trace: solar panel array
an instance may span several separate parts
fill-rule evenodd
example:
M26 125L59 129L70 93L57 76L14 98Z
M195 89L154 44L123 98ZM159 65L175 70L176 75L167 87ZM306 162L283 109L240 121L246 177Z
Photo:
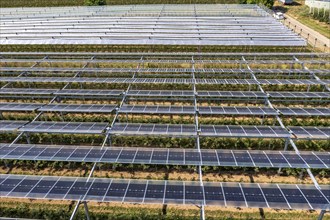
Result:
M59 161L75 161L113 163L155 164L178 165L195 165L218 166L264 167L307 168L330 168L330 152L317 152L303 151L298 154L291 151L272 151L250 150L220 150L202 149L199 151L196 149L164 148L136 148L132 147L126 148L120 147L100 149L99 147L77 146L66 145L58 146L40 145L22 144L18 145L0 144L0 159L36 160Z
M90 8L82 7L48 8L3 8L0 15L1 21L0 27L1 33L0 44L88 44L153 45L232 45L295 46L306 46L306 42L259 7L255 5L237 5L233 4L227 5L206 5L198 4L196 5L138 5L94 7Z
M329 54L237 54L151 54L26 53L3 53L1 63L0 92L1 96L0 109L2 119L0 123L0 136L13 135L13 141L0 140L0 159L107 163L206 166L326 169L330 169L330 153L297 148L295 142L320 141L330 141L329 114L330 99L328 62ZM330 204L330 185L275 184L220 182L203 181L200 169L198 182L112 179L64 177L0 175L0 197L17 198L53 199L85 201L174 204L215 205L219 206L294 209L326 209ZM196 148L128 146L114 146L109 139L141 136L171 140L175 138L196 139ZM250 140L282 140L284 149L210 149L208 145L202 145L204 140L235 140L239 138ZM28 138L41 133L59 136L69 134L74 138L80 135L94 135L104 141L98 145L59 145L37 142ZM319 125L299 123L299 120L323 121ZM16 114L30 116L19 118L15 120L11 117ZM294 150L287 151L285 143L290 145Z
M222 183L218 182L206 183L202 186L195 182L158 181L150 180L129 180L93 178L57 177L23 176L0 175L0 181L2 197L15 197L37 199L51 199L66 200L133 203L150 204L175 204L198 205L214 205L240 207L256 207L288 209L324 209L328 201L325 195L330 191L329 187L318 189L312 185L259 184L247 183Z

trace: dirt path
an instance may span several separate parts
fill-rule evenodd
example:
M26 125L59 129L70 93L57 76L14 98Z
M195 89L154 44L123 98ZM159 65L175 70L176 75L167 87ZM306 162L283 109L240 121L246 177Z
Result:
M325 52L330 52L330 39L326 37L314 30L301 23L285 13L284 18L285 16L284 24L307 40L310 45L319 49Z

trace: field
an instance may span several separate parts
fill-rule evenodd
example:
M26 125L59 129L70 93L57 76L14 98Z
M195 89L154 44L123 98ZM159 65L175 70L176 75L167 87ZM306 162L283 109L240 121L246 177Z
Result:
M202 166L203 181L219 182L264 183L309 184L313 183L306 172L301 169L290 169L285 167L279 175L276 168L226 167ZM194 219L199 218L199 210L192 206L182 206L170 205L163 207L159 205L122 205L90 202L89 207L92 219L108 219L110 212L113 219L160 219ZM160 165L150 164L117 164L100 163L92 176L97 177L132 179L196 181L199 177L195 166ZM92 167L91 163L13 160L2 160L0 172L12 174L60 176L88 176ZM5 216L56 219L67 219L72 211L74 203L62 202L50 202L46 212L44 203L37 200L22 200L17 207L17 200L7 199L2 199L1 206L1 215ZM264 215L267 219L285 219L289 218L306 219L315 218L319 212L311 211L289 211L265 209L244 209L206 207L206 218L211 219L254 219ZM207 137L200 140L201 149L283 150L285 140L277 139L237 138L223 138ZM111 137L112 147L124 147L195 148L194 140L186 137L128 136L116 136ZM34 61L32 55L27 56L4 55L8 58L16 58L1 63L3 68L29 67L42 68L81 68L85 62L79 61L76 57L48 55L49 61L34 63L45 55L41 54L36 55ZM101 146L104 139L103 135L83 135L30 133L29 140L34 144ZM199 115L199 124L226 125L279 125L273 116L225 115ZM138 114L118 114L117 121L133 123L180 124L193 124L195 119L192 115L168 114ZM74 112L61 114L54 112L44 112L37 121L104 122L111 123L114 118L114 114L99 114ZM300 63L290 64L290 55L283 57L268 57L263 56L251 57L247 56L251 69L277 69L284 70L291 66L298 70ZM166 57L151 55L145 55L143 65L139 68L188 68L192 65L187 57ZM194 65L196 69L212 69L216 68L225 69L246 68L245 64L237 64L238 56L233 55L231 58L221 55L215 58L205 55L198 59L204 60ZM107 68L136 68L138 55L126 57L125 62L109 62L103 58L108 57L108 61L117 57L100 53L95 61L84 67L99 70ZM240 99L206 100L200 99L197 106L220 106L227 107L234 106L255 107L264 105L264 99ZM298 116L293 117L287 116L281 116L283 123L287 126L311 126L326 127L330 125L327 117L317 116ZM131 97L124 102L130 105L159 105L188 106L192 105L191 100L156 97L146 100L140 97ZM329 108L328 99L305 99L303 103L299 100L288 99L272 99L275 108L288 107L318 107ZM71 95L62 97L61 104L117 104L121 100L115 97L77 97ZM51 98L46 95L9 95L2 95L1 102L32 103L40 103L47 104ZM131 90L192 90L191 84L132 84ZM300 151L329 151L330 146L327 140L296 140L296 145ZM253 85L228 85L198 85L197 90L257 91L257 87ZM125 84L70 83L70 89L125 89L129 85ZM31 120L37 116L38 111L3 112L2 116L4 120ZM33 83L16 82L9 86L16 88L61 88L66 84L49 82ZM261 85L266 92L274 91L306 91L307 87L303 85ZM298 58L305 61L308 68L324 70L328 68L329 63L318 64L323 58L312 59L303 56ZM260 73L257 79L288 79L298 77L302 80L310 75L298 74L288 75L284 74L270 75ZM248 74L238 75L229 72L206 75L197 74L196 77L229 78L249 78ZM48 73L40 71L29 74L29 78L50 76L59 77L72 77L74 73L59 72L55 73ZM329 184L329 170L316 169L312 171L320 184ZM155 77L163 76L175 78L185 76L174 72L154 73L140 73L139 77ZM79 76L84 77L104 78L109 75L100 72L90 73L86 72ZM10 143L16 138L17 134L6 133L1 135L1 140ZM309 92L323 92L322 86L309 86ZM112 73L110 77L130 77L131 73ZM83 214L82 207L77 215L78 220ZM176 63L165 61L168 59L179 59ZM210 59L222 60L222 62L209 62ZM88 60L88 56L77 56L81 59ZM26 143L25 137L16 143ZM329 79L327 75L319 75L324 79ZM126 61L132 59L131 63Z
M216 5L208 10L207 6L119 6L114 10L84 9L78 12L53 9L20 9L25 16L6 11L2 25L0 76L0 217L39 219L84 219L87 212L91 219L184 219L316 219L329 203L330 181L330 129L330 55L316 52L269 16L264 17L257 7ZM32 0L27 2L2 0L1 7L48 6L50 2ZM52 6L82 5L83 1L52 0ZM221 1L153 1L152 3L224 3ZM130 1L108 1L107 4L147 4L152 1ZM269 27L283 31L283 35L273 32ZM224 25L217 26L216 19L223 19ZM225 18L219 12L228 15L228 11L233 18ZM247 20L238 20L234 17L247 16ZM181 23L176 21L177 16L184 17ZM12 39L22 45L10 45ZM77 44L95 41L93 45ZM157 45L162 40L168 45ZM326 214L323 219L329 220L330 216ZM70 39L74 44L64 44ZM116 45L115 41L125 43ZM25 28L19 27L24 22Z

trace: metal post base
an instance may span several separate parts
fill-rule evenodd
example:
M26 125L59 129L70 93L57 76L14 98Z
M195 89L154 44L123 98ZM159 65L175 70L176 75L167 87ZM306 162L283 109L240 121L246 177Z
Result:
M83 201L85 202L82 202L78 201L71 215L70 220L73 220L75 217L77 213L78 209L80 205L80 204L84 204L85 215L87 220L90 220L89 212L87 202Z
M205 209L203 204L200 208L200 220L205 220Z
M321 211L319 215L318 220L322 220L324 216L324 215L326 212L326 210L321 210Z
M90 220L88 207L87 202L82 202L84 203L85 215L87 220Z

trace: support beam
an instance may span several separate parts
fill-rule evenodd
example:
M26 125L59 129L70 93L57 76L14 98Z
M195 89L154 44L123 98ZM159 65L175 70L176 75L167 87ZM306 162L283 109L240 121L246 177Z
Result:
M320 189L320 187L316 180L316 179L310 170L311 169L306 169L314 184L316 188ZM287 139L297 154L300 155L300 154L299 150L294 142L291 137ZM290 132L286 127L282 121L282 119L277 115L276 117L277 121L282 128L287 130ZM257 80L257 79L253 71L247 63L247 67L250 71L250 73L253 79ZM275 109L267 96L266 101L267 105L271 108L275 110ZM258 84L258 87L260 91L266 95L267 95L262 87L261 84ZM297 62L301 62L296 58L294 56L294 58ZM246 61L243 55L241 60ZM313 74L314 78L318 80L321 80L316 78L315 74ZM304 66L304 65L302 62L303 67L307 70L309 69L305 67ZM285 148L287 147L286 145Z
M48 59L48 55L46 56L42 59L40 61L36 61L31 67L30 65L30 68L34 68L35 67L41 62L44 60ZM12 82L9 82L7 83L3 86L0 88L2 89L6 88L12 84ZM26 71L24 71L20 73L17 77L20 77L26 74Z
M26 132L22 131L24 132L19 133L19 135L10 143L9 147L10 147L16 143ZM41 117L44 112L39 112L31 122L33 122L37 120ZM58 99L58 96L54 96L48 103L48 104L52 104L54 102ZM89 60L88 60L86 64L82 67L82 69L86 68L88 65L90 60L93 60L95 56L94 56ZM68 82L61 90L63 90L67 88L71 83L72 82ZM78 77L81 73L81 71L79 71L72 77L74 78ZM27 141L29 142L29 138ZM34 64L36 65L39 63ZM7 84L3 87L4 88ZM47 55L46 59L48 57Z
M196 86L195 81L196 83L195 76L195 65L194 58L192 55L192 78L194 82L193 85L194 101L194 107L195 111L194 116L195 124L197 133L196 138L196 144L195 144L198 151L199 153L200 151L200 136L199 138L200 130L198 116L199 112L198 111L197 95ZM200 184L203 190L204 190L203 183L202 168L199 164L198 168L198 172ZM205 208L203 203L200 207L200 218L201 220L205 220ZM205 196L205 194L203 191L203 195ZM204 200L205 202L205 197Z
M79 207L81 203L79 202L77 203L76 204L76 205L70 217L70 220L73 220L75 216L77 213Z
M17 141L24 135L27 137L27 141L30 145L30 140L27 133L25 132L21 132L11 143L9 146L15 145ZM70 220L73 220L76 214L81 202L79 201L76 205L74 209L70 218ZM31 122L33 122L37 120L42 116L43 112L39 112ZM82 67L82 69L86 68L89 64L89 62L95 58L95 56L92 56L90 60L87 60L86 64ZM54 96L49 102L48 104L52 104L54 102L58 100L58 96ZM79 76L82 72L83 71L79 71L72 77L74 78L79 77ZM64 85L64 87L60 90L63 90L67 88L71 83L69 82ZM30 67L32 68L39 64L39 61L32 66ZM1 88L4 88L10 84L6 84L6 85ZM47 56L43 58L43 60L48 58L48 56ZM18 77L25 74L21 73ZM85 209L86 211L86 208Z
M310 71L304 64L305 63L301 61L295 56L293 56L294 60L298 62L301 62L302 68L305 70L309 71L311 76L312 77L317 80L320 81L322 80L317 76L316 76L314 72ZM330 91L330 87L326 85L324 85L324 87L329 93Z
M127 93L128 93L131 87L131 84L129 84L128 87L125 92L119 106L116 110L116 113L114 118L108 129L111 129L115 123L117 119L119 114L119 110L125 102ZM109 143L109 147L111 147L111 136L108 132L103 141L101 148L102 149L104 148L107 142ZM89 216L87 203L85 202L81 202L81 200L79 200L76 205L76 208L78 208L81 203L84 203L86 218L88 220L89 220ZM94 172L96 168L98 163L94 163L92 168L89 174L88 179L88 180L92 177ZM143 64L143 55L141 58L141 62L137 65L137 69L134 73L132 77L132 79L134 79L138 71L141 64L142 62ZM75 213L74 212L72 217L71 215L71 218L73 218ZM93 56L92 60L94 58Z

